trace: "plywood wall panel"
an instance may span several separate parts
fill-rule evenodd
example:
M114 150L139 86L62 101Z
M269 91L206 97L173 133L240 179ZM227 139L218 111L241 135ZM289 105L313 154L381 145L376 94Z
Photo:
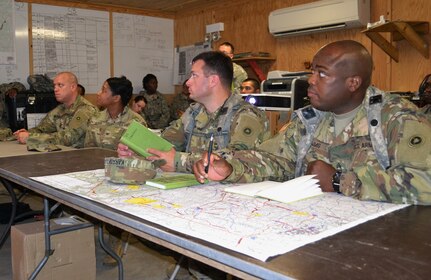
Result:
M195 43L202 40L205 32L205 25L220 22L225 23L225 29L222 33L222 40L213 44L217 46L221 41L231 41L235 46L237 52L256 51L268 51L276 58L270 69L296 71L305 70L304 63L310 62L315 52L322 46L335 40L352 39L363 43L372 54L374 62L373 84L385 90L396 90L415 91L424 75L431 72L431 60L425 58L414 49L405 41L394 43L400 53L400 62L396 63L367 37L361 33L362 28L300 36L288 38L274 38L268 31L268 16L271 11L282 8L312 2L314 0L272 0L222 1L216 6L212 6L205 10L187 11L187 14L177 15L176 22L176 44L181 46ZM371 0L371 22L378 21L380 15L384 15L386 19L400 20L431 21L431 1L425 0L411 0L407 1L393 0ZM427 35L423 37L429 44L431 37ZM391 39L388 33L386 38Z
M430 58L426 59L405 40L393 44L398 47L400 60L399 63L391 63L391 87L396 90L417 91L420 83L425 75L431 73L431 62ZM427 0L418 0L400 1L392 0L392 16L393 20L420 21L431 21L431 1ZM431 37L429 34L425 36L422 36L429 45L431 41Z

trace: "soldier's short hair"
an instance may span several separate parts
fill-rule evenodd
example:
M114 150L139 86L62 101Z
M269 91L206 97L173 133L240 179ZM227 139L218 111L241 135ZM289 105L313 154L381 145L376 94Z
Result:
M233 76L233 65L231 59L223 53L219 51L209 51L198 54L192 61L192 64L199 60L203 60L205 64L203 68L205 75L209 75L213 74L218 75L220 79L223 86L230 89L232 84Z
M157 77L153 74L150 73L145 76L144 77L142 81L142 82L144 89L146 89L146 85L149 81L153 80L153 79L157 81Z
M133 91L133 87L131 81L126 78L125 76L120 76L122 77L112 77L107 79L106 81L108 84L111 90L113 96L118 95L122 96L121 97L121 101L123 106L127 106L132 96Z

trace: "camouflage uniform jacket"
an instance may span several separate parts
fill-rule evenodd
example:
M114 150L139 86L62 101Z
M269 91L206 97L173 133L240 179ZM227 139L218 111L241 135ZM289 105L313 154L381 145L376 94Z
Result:
M193 163L197 160L201 158L202 152L207 151L210 137L214 133L214 140L213 151L216 152L226 148L235 150L246 149L252 149L258 144L269 138L270 134L269 129L269 123L265 114L256 107L244 101L241 96L232 94L225 102L223 106L210 115L202 104L196 103L192 103L180 119L171 123L171 125L161 134L164 138L173 144L177 152L175 156L175 163L176 171L181 172L191 172Z
M121 114L113 120L106 109L99 112L90 119L87 129L84 145L86 147L99 147L114 150L116 150L120 139L124 132L132 121L135 120L141 123L146 126L146 123L142 116L134 112L127 106L126 106Z
M334 122L333 113L323 112L324 117L318 126L310 147L303 161L303 167L309 162L320 160L331 164L335 168L339 162L343 171L341 179L341 190L345 195L350 196L363 200L373 200L397 203L431 204L431 157L429 145L431 138L431 124L423 114L418 114L415 105L402 98L387 94L384 101L381 112L382 130L385 140L391 166L385 170L379 163L370 136L365 101L353 120L338 136L334 136ZM306 127L300 118L293 118L290 124L276 136L260 145L256 151L239 151L225 156L234 168L233 173L225 180L229 182L247 182L267 180L285 181L294 178L297 156L300 152L298 144L306 134ZM303 172L307 168L300 168Z
M431 120L431 104L428 104L418 109L421 112L427 115L429 117L427 118Z
M6 94L9 90L14 88L19 92L23 91L26 89L24 85L19 82L13 82L9 83L5 83L0 85L0 127L9 127L8 121L7 110L7 106L5 101L6 95Z
M85 136L89 119L96 113L97 109L88 101L84 97L78 96L77 98L70 108L66 108L64 104L59 105L48 113L41 121L39 125L29 130L30 135L29 139L33 144L38 143L50 143L58 145L71 146L77 148L83 148Z
M233 63L233 85L232 83L233 90L232 88L233 93L238 94L240 94L240 87L243 81L248 78L247 72L239 65L235 63Z
M155 93L150 95L145 92L139 92L146 98L147 102L142 112L144 118L147 122L149 128L156 129L163 129L169 125L170 117L169 107L166 100L160 92Z
M189 99L186 95L182 93L177 93L174 97L171 104L171 111L170 113L171 121L176 120L180 118L180 112L184 113L193 101L194 100Z

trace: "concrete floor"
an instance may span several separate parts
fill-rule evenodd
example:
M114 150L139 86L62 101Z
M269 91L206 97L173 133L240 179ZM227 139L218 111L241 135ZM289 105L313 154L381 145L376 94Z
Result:
M168 279L167 272L168 268L172 268L175 262L173 258L171 257L160 254L144 245L134 237L130 237L129 243L126 254L123 256L124 270L124 279L136 280L137 279ZM105 253L97 241L97 230L95 230L96 258L97 271L96 274L97 279L103 280L118 279L118 272L117 267L108 267L103 265L102 263ZM0 280L7 280L12 279L11 250L10 237L8 239L0 250ZM37 210L42 209L42 201L38 196L31 196L26 197L23 202L29 203L33 210ZM7 202L7 195L0 193L0 203ZM2 233L5 226L0 224L0 232ZM30 219L25 222L31 221L34 219Z

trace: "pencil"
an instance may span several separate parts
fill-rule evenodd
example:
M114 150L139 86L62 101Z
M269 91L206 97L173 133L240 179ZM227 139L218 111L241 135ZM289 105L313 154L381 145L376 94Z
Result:
M213 133L210 138L208 150L207 157L207 165L205 167L205 173L208 174L209 167L210 161L210 157L212 152L214 139Z

